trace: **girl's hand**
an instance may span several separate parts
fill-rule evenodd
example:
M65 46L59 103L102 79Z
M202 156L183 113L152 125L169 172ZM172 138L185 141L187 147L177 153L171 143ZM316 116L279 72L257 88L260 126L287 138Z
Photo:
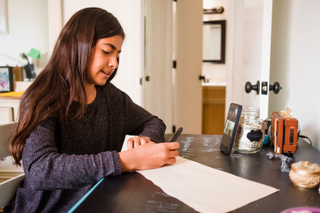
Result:
M174 164L176 161L176 157L180 154L177 150L181 145L177 142L172 142L168 143L147 143L143 145L119 153L119 156L121 164L121 168L122 172L134 170L142 170L158 168L163 166L167 164Z
M128 150L132 149L144 144L152 142L150 138L149 137L145 137L135 136L136 137L129 138L127 142L127 146Z

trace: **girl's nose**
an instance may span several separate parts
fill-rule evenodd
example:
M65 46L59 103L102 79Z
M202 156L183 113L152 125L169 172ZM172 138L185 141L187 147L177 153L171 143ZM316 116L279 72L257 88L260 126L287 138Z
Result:
M108 65L108 66L114 68L112 69L116 69L118 66L118 62L117 57L112 57L109 62Z

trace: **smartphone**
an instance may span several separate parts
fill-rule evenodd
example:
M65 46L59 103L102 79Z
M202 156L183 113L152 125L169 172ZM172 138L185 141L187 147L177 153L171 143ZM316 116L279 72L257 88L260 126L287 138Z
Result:
M235 137L239 123L240 118L242 111L242 106L234 103L231 103L229 107L229 108L226 121L225 124L224 129L221 140L220 148L222 152L226 154L230 154L232 150Z

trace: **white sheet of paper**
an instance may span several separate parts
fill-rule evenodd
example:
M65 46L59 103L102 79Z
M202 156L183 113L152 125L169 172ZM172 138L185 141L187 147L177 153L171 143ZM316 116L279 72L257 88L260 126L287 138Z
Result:
M123 143L121 151L124 151L128 149L127 146L127 140L132 137L137 136L135 135L126 135L124 140Z
M181 157L177 157L177 162L172 165L150 170L137 171L152 182L159 187L167 194L178 199L198 211L205 213L205 212L216 213L231 211L276 192L279 190L272 187L245 179L201 164Z

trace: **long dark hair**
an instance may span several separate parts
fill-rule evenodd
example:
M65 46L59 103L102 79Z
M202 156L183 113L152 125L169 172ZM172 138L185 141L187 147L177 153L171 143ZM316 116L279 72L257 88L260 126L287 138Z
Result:
M44 69L24 93L21 99L19 113L19 118L13 133L13 136L9 143L9 150L17 165L21 166L20 162L22 158L22 151L27 138L40 122L49 117L54 117L67 123L81 118L85 112L86 108L87 99L84 87L84 82L86 82L86 73L90 57L91 48L95 46L98 39L120 35L124 38L125 34L118 20L110 13L100 8L85 8L74 14L63 28L56 43L51 57L48 63ZM80 102L80 109L75 113L69 113L71 104L75 98ZM117 70L115 70L108 80L107 83L115 76Z

